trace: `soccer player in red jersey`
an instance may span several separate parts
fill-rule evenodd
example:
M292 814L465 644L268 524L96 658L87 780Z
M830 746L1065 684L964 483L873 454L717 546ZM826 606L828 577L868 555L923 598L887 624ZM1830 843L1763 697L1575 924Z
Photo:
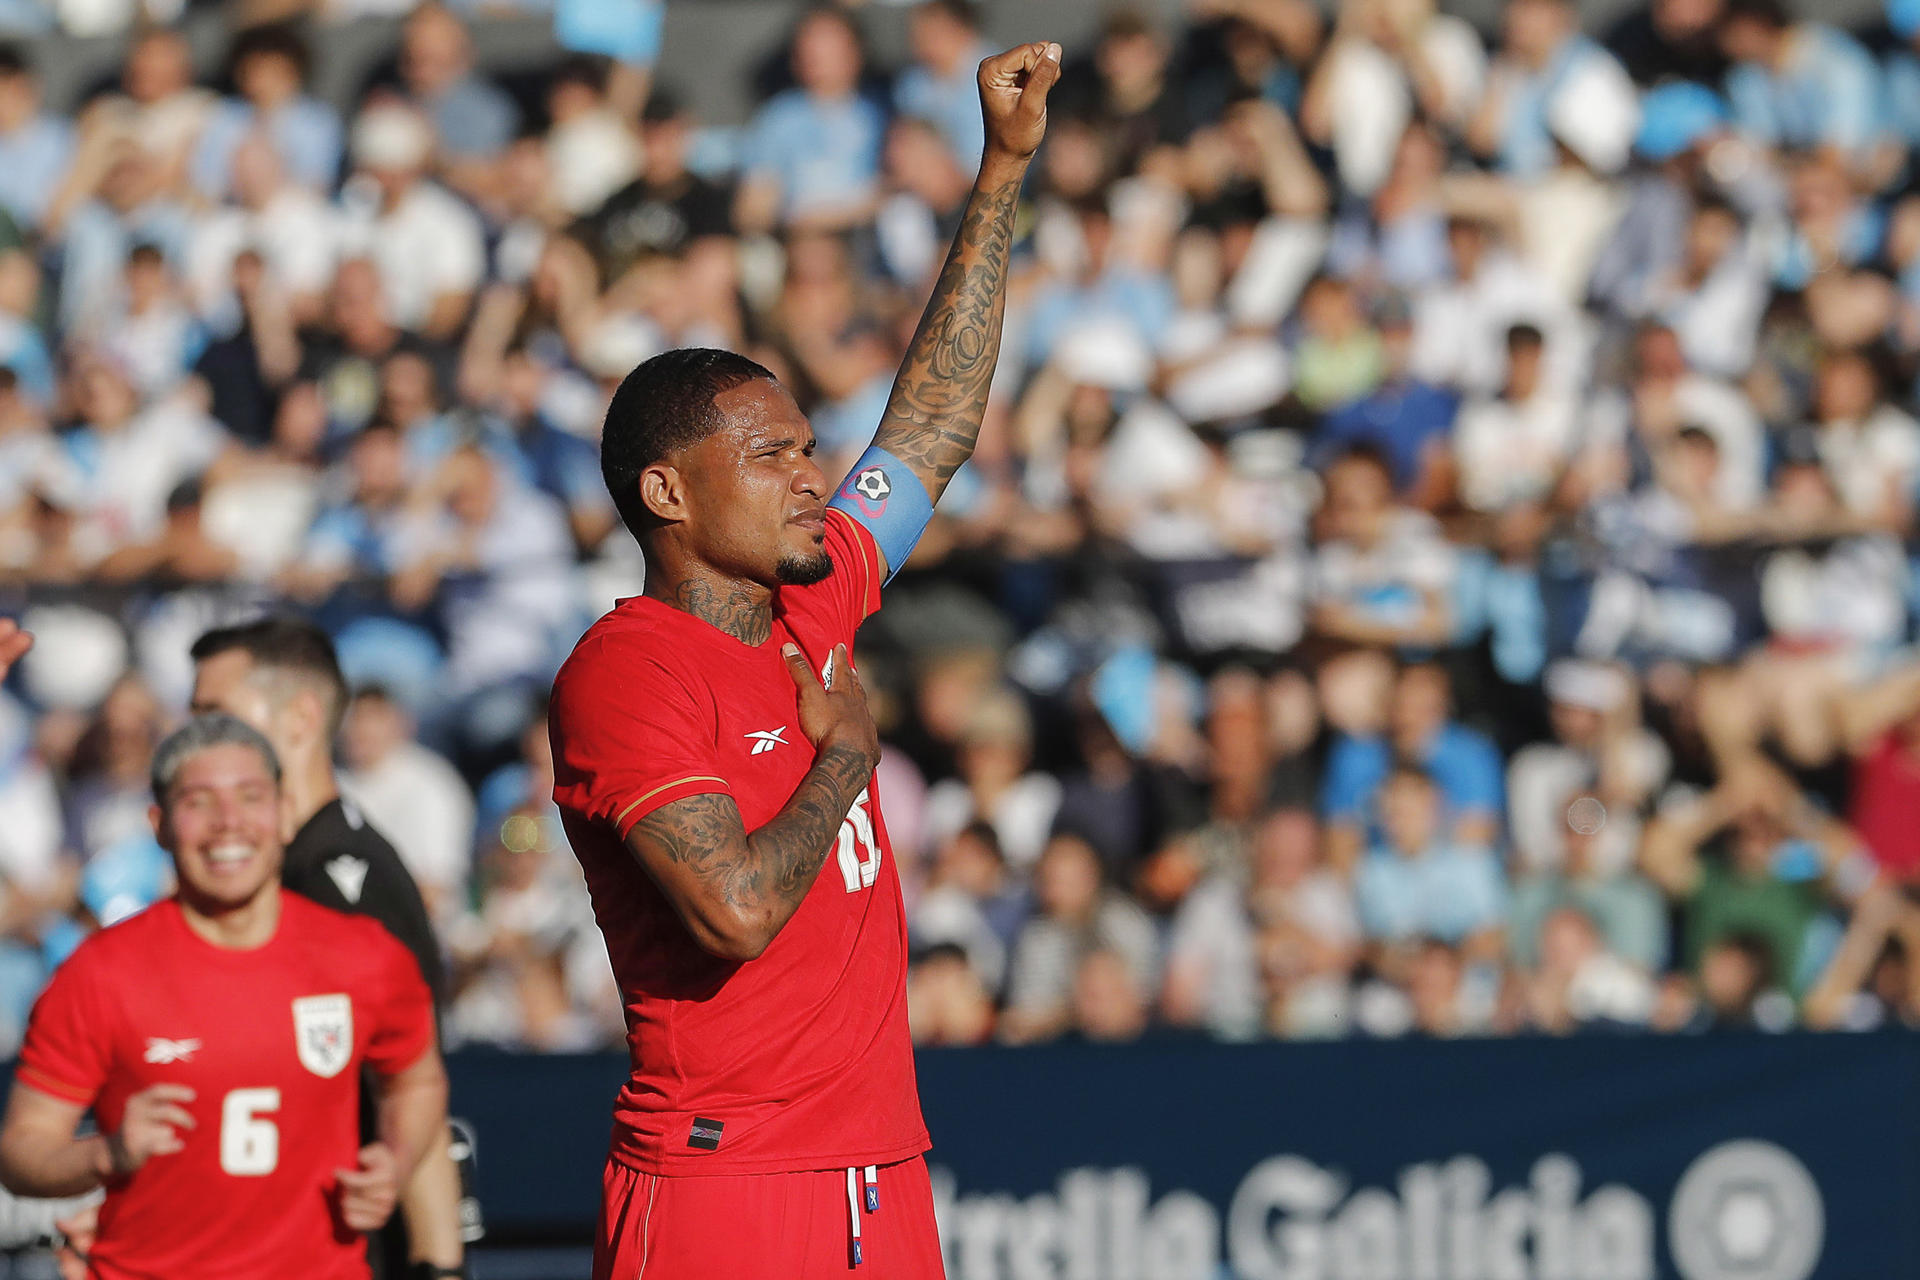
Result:
M669 351L633 371L613 397L602 436L602 469L617 508L647 554L645 594L622 602L584 636L555 681L551 718L558 800L626 1001L632 1073L617 1102L594 1271L597 1280L838 1277L863 1264L888 1280L921 1280L942 1275L905 1008L906 928L899 883L873 781L880 748L848 650L890 573L904 563L936 500L975 445L997 356L1016 201L1025 170L1044 133L1046 95L1059 76L1059 45L1027 44L983 62L978 76L988 139L964 217L869 450L836 494L813 460L814 433L789 394L757 363L721 351Z
M33 1011L0 1135L0 1180L16 1195L62 1197L107 1188L85 1274L106 1279L280 1280L291 1275L336 1280L368 1276L362 1233L385 1223L406 1177L443 1123L447 1083L435 1044L430 996L412 956L375 921L336 913L279 888L284 808L278 763L264 737L229 715L197 716L158 747L153 764L155 834L175 859L177 895L90 938L60 967ZM380 1080L380 1139L361 1148L356 1135L360 1066L365 1061ZM100 1132L77 1138L78 1123L91 1108Z

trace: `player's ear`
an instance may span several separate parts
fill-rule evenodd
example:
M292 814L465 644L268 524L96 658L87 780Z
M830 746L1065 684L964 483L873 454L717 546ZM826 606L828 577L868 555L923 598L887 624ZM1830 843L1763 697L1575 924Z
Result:
M166 833L165 812L159 804L150 804L148 812L149 820L156 840L165 848L171 849L170 840Z
M302 688L297 690L289 701L289 710L293 713L294 723L292 727L302 741L325 740L327 736L328 722L327 709L323 699L314 689Z
M647 467L639 474L638 483L641 501L650 514L664 523L679 523L688 517L686 476L679 468L668 462L658 462Z

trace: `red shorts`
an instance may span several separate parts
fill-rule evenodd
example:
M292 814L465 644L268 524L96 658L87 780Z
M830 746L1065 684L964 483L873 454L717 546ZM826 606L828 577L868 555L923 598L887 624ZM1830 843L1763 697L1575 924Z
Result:
M604 1172L604 1195L593 1268L594 1280L942 1280L944 1274L928 1171L919 1157L875 1170L875 1197L869 1198L865 1171L836 1170L780 1174L659 1177L609 1159ZM860 1264L854 1263L857 1219Z

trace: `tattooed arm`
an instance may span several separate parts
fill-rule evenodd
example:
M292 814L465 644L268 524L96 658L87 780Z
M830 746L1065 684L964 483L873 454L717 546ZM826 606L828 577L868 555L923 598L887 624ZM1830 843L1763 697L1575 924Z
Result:
M1047 94L1060 75L1060 46L1036 43L1022 46L982 62L978 78L988 138L979 173L942 272L900 370L874 443L911 468L935 502L976 444L1001 341L1009 255L1017 197L1026 169L1045 132Z
M799 692L800 727L816 748L815 761L781 812L749 834L734 800L726 794L695 795L667 804L637 822L627 836L627 846L663 890L696 942L715 956L740 963L759 957L796 911L834 845L842 821L872 777L880 756L876 731L844 645L833 654L834 688L823 688L798 650L789 644L784 655Z

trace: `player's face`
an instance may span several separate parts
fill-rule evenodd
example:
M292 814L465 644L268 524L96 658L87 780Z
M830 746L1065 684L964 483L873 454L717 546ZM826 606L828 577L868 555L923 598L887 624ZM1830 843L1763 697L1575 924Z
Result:
M232 715L273 740L274 719L272 699L262 683L252 679L253 663L251 656L243 650L229 650L197 662L190 706L192 713L222 712Z
M212 913L250 904L268 884L278 881L282 862L282 795L259 751L239 743L222 743L196 752L182 764L169 791L155 811L156 837L173 856L183 898L198 909Z
M814 459L815 439L810 425L784 387L758 378L719 394L714 403L726 419L726 425L684 452L681 469L688 480L693 517L687 526L704 561L721 570L768 586L811 583L826 577L833 565L824 547L827 480Z

